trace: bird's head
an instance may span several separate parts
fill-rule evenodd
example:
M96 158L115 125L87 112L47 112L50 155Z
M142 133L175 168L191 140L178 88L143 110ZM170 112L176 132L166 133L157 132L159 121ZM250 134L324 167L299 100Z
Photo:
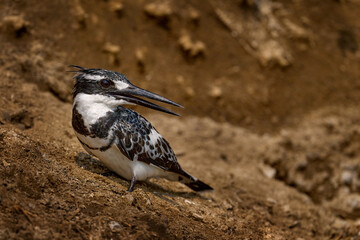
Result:
M87 69L79 66L71 65L70 67L77 68L75 77L76 81L73 94L74 98L79 94L95 95L99 96L100 95L104 102L104 104L108 103L112 105L117 104L117 105L130 104L135 104L147 107L152 109L179 116L178 114L158 105L138 97L143 97L180 107L182 106L168 99L135 86L130 82L124 74L103 69Z

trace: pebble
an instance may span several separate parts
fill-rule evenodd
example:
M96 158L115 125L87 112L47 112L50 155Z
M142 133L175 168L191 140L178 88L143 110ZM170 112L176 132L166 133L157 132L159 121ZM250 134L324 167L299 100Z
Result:
M114 1L110 1L109 3L109 7L110 11L115 12L119 17L122 14L124 7L122 2Z
M341 181L342 183L347 185L351 185L353 179L353 175L352 172L348 171L343 171L341 174Z
M229 202L228 201L224 201L223 204L225 209L229 211L230 211L234 209L233 205Z
M205 54L206 46L202 41L193 41L189 35L188 34L184 34L179 38L178 42L180 46L180 47L183 51L188 57L195 58L201 56Z
M186 87L185 90L186 96L190 98L195 96L195 90L191 87Z
M119 46L108 42L104 44L103 49L104 52L112 54L115 54L119 53L121 48L119 47L121 46Z
M264 176L268 177L269 178L274 178L276 174L276 169L273 168L267 165L260 165L259 167Z
M190 19L194 22L198 22L200 17L200 14L198 10L197 12L197 10L193 8L189 8L188 13Z
M124 197L127 199L130 205L134 205L135 203L135 198L130 194L126 194Z
M110 221L109 224L109 226L112 232L120 232L122 229L122 227L118 222L114 221Z
M222 89L220 87L216 86L212 86L210 91L209 94L210 96L214 98L218 98L222 97L223 93Z
M138 47L135 51L135 56L138 66L139 66L143 68L145 67L145 61L146 57L147 49L143 47L139 48Z
M167 3L150 3L146 5L145 5L144 9L145 13L152 17L160 19L168 18L171 16L173 12L169 4Z
M338 229L342 229L348 227L349 224L344 220L339 218L336 218L333 224L332 223L332 227Z
M15 32L16 34L20 34L22 32L26 32L30 24L27 20L26 22L22 16L18 16L14 15L12 16L5 16L2 21L1 25L7 30Z
M108 43L105 43L103 47L103 51L109 55L109 63L115 65L119 65L120 60L119 59L118 54L120 51L120 46L107 42Z

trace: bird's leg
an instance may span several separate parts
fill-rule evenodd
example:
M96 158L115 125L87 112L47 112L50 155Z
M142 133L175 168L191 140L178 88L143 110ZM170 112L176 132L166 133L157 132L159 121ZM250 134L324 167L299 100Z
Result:
M134 175L131 181L130 186L128 190L130 192L132 192L134 187L136 183L136 176Z

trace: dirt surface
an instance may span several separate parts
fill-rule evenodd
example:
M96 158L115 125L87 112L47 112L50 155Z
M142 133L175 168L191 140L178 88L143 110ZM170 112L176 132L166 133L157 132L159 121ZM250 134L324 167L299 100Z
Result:
M360 239L360 49L360 4L359 0L327 1L297 0L266 0L148 1L84 0L68 1L0 0L0 239L307 239ZM179 118L136 107L171 144L183 168L215 188L214 192L198 194L179 183L156 180L138 184L133 193L127 193L129 182L111 173L100 162L84 153L71 128L72 90L74 81L68 68L69 64L115 70L126 74L134 84L167 97L185 106Z

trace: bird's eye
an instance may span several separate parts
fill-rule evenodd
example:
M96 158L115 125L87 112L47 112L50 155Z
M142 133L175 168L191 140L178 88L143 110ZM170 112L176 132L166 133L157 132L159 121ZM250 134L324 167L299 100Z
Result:
M112 84L112 82L110 80L104 79L100 81L100 85L105 88L107 88L111 86Z

